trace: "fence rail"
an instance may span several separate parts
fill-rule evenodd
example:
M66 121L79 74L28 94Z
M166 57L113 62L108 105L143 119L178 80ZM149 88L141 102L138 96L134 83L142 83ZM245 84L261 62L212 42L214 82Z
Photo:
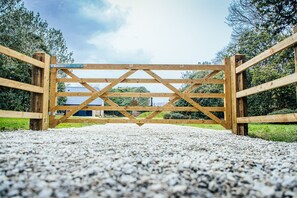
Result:
M31 92L31 112L11 111L4 110L0 110L0 117L13 118L30 118L30 129L35 130L44 130L48 129L48 102L49 78L50 60L50 56L42 52L38 52L33 55L33 58L13 50L6 47L0 45L0 54L3 54L7 56L32 65L32 84L24 83L9 79L0 78L0 86L23 90Z

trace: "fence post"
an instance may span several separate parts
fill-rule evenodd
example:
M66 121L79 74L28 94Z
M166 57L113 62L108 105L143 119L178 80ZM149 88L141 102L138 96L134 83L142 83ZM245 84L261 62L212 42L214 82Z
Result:
M224 61L224 67L225 65L224 72L224 76L225 80L224 87L224 91L225 95L224 100L224 104L225 110L224 117L226 125L226 129L232 129L232 109L231 96L232 98L231 89L231 71L230 58L225 58Z
M48 107L49 85L49 73L50 61L50 57L49 55L42 52L38 52L33 55L33 59L34 58L41 61L45 63L44 68L40 68L38 67L32 66L32 84L35 85L39 86L43 88L43 93L32 93L31 96L31 111L33 112L37 112L42 113L42 119L30 119L30 129L33 130L47 130L48 128Z
M246 117L247 115L247 98L245 97L237 99L236 96L236 92L240 91L246 88L246 71L244 71L238 74L236 74L236 68L244 62L245 56L243 55L238 54L231 57L231 86L232 98L231 96L232 104L232 131L234 134L241 135L248 135L248 124L241 124L237 123L237 117Z
M57 69L55 68L51 68L50 71L50 110L49 123L49 127L51 128L55 128L56 124L55 123L55 111L54 109L56 105L56 99L57 81ZM53 56L51 58L51 64L56 64L56 58L57 57Z

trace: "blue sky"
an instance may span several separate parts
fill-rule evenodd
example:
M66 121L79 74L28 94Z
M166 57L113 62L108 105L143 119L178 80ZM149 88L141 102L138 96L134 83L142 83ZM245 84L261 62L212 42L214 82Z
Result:
M25 0L25 4L28 9L39 12L42 18L48 21L49 25L62 30L68 46L70 50L74 52L75 62L88 63L174 63L193 64L204 61L209 61L213 59L217 51L223 48L228 42L230 38L231 30L224 22L228 12L228 7L231 0L46 0Z
M225 46L230 41L231 29L225 22L225 18L228 14L228 7L231 0L45 0L24 0L25 6L29 9L40 13L42 19L46 19L50 26L61 30L67 43L69 50L74 52L74 58L76 63L142 63L189 64L196 64L199 62L210 61L214 58L216 53ZM119 76L124 72L93 71L95 72L74 72L80 77L115 77ZM161 72L155 72L163 78L181 78L181 72ZM171 92L167 88L157 85L145 85L152 92ZM131 77L147 78L147 75L142 72L138 72ZM102 88L106 84L100 84L96 87ZM141 86L138 84L128 84L131 86ZM182 85L175 85L178 88Z

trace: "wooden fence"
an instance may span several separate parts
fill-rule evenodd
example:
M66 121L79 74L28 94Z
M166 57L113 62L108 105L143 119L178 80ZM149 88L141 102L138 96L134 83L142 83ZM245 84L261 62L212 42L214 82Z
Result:
M247 117L247 98L245 97L255 94L270 90L276 88L285 86L297 82L297 32L297 27L295 27L293 35L287 38L253 58L245 62L245 55L236 55L231 58L231 73L232 111L232 133L240 135L248 135L248 123L276 123L297 122L297 113L277 115L255 116ZM246 75L246 71L247 69L277 53L289 48L294 46L295 60L295 73L284 77L249 88L246 87L247 82Z
M17 118L30 118L30 129L35 130L44 130L48 129L48 115L49 81L50 56L42 52L38 52L33 55L33 58L20 53L0 45L0 54L3 54L9 57L14 58L32 65L32 84L24 83L9 79L0 78L0 86L18 89L27 91L31 92L31 112L10 111L6 110L0 110L0 117Z
M52 129L61 123L134 123L140 125L147 123L192 124L206 123L207 124L219 124L227 129L231 129L234 134L241 135L248 135L248 123L277 122L297 122L297 113L280 115L257 116L247 117L247 96L284 86L297 82L297 32L292 35L274 46L246 62L244 55L236 55L230 58L224 59L224 64L220 65L152 65L136 64L132 65L124 64L56 64L56 57L51 57L44 53L35 53L32 58L20 53L2 46L0 46L0 53L27 63L33 65L32 72L32 84L23 83L8 79L0 78L0 86L3 86L32 92L31 103L31 112L21 112L0 110L0 117L30 118L30 128L34 130L46 130L49 125ZM247 88L246 70L252 66L264 60L277 53L290 47L294 47L295 53L295 73L251 88ZM121 93L109 92L110 89L120 83L157 83L168 88L173 93ZM166 97L170 98L169 102L162 107L148 106L120 106L111 100L110 97ZM155 70L176 70L183 71L194 70L192 71L210 70L210 73L200 79L163 79L153 71ZM80 78L73 73L73 70L124 70L127 72L117 78ZM209 118L208 120L186 119L154 119L161 111L180 111L201 112ZM118 111L127 118L77 118L71 117L80 110L95 110ZM57 92L57 84L58 82L79 83L90 92ZM63 106L57 105L57 97L65 97L77 96L85 96L89 98L77 106ZM191 92L203 84L222 84L224 87L224 93L193 93ZM224 100L224 106L217 107L202 106L196 102L193 98L220 98ZM150 115L143 119L139 119L131 115L128 111L151 111ZM127 78L139 70L143 71L152 77L151 79L133 78ZM101 98L109 106L89 106L89 104L97 98ZM90 85L90 83L108 83L108 85L99 91ZM192 106L182 107L178 107L174 105L180 99L187 101ZM190 85L183 91L179 90L171 84L180 83ZM58 78L57 75L59 69L69 76L68 78ZM67 113L61 117L56 117L56 112L60 110L66 110ZM216 79L213 77L220 72L224 72L224 79ZM213 112L224 112L224 120L218 117ZM49 71L50 73L50 96L49 98ZM48 111L50 115L48 121Z

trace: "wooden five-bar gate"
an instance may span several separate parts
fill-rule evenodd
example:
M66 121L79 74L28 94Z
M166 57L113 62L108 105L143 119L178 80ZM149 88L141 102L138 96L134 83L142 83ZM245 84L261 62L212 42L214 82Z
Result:
M49 127L53 128L62 123L75 123L79 122L94 123L134 123L141 125L148 123L189 124L198 124L202 123L211 124L219 124L227 129L231 129L234 134L243 135L247 135L248 131L248 123L263 122L297 122L297 113L278 115L247 117L247 96L291 84L297 82L297 33L294 34L246 62L244 55L236 55L230 58L225 58L223 64L219 65L155 65L135 64L131 65L127 64L56 64L56 58L41 52L34 54L33 58L25 55L0 45L0 53L33 65L32 74L32 84L21 83L10 79L0 78L0 86L14 88L32 92L31 101L31 112L23 112L0 110L0 117L30 118L30 128L34 130L45 130ZM247 88L246 83L246 69L260 62L281 51L293 47L295 52L295 73L251 88ZM108 92L114 87L121 83L158 83L172 91L172 93L126 93ZM111 100L112 97L145 97L149 98L154 97L167 97L170 99L163 107L147 106L120 106ZM176 79L162 78L157 74L156 70L163 70L196 71L207 70L211 71L201 79ZM80 78L74 74L73 70L125 70L125 73L117 78ZM154 119L161 111L181 111L200 112L206 115L209 119L202 120L194 119ZM74 118L73 115L80 110L94 110L119 111L125 118ZM79 83L90 92L57 92L57 84L58 82ZM57 105L57 97L62 97L65 96L83 96L88 97L85 101L76 106L61 106ZM193 93L192 91L204 84L222 84L224 88L223 93ZM194 98L220 98L224 100L224 106L203 106L195 101ZM130 112L133 111L147 111L151 112L146 118L142 119L136 118ZM140 70L151 76L151 79L140 78L129 78L131 75ZM100 97L109 106L91 106L88 104ZM179 99L183 99L191 105L186 107L178 107L174 105ZM108 83L105 87L100 90L95 89L89 83ZM188 84L187 88L183 92L172 85L177 83ZM68 78L57 78L57 73L59 69L69 76ZM224 118L222 119L216 116L213 112L224 112ZM66 114L60 117L55 114L60 110L66 110ZM222 79L213 78L220 73L224 73Z
M50 127L54 127L63 122L71 123L76 122L101 123L135 123L139 125L146 123L173 123L177 124L202 123L212 124L217 123L229 129L231 125L229 117L231 113L231 108L230 103L226 102L224 107L206 107L202 106L193 100L193 98L223 98L227 101L231 98L230 85L230 66L220 65L147 65L97 64L51 64L51 84L50 111ZM148 83L157 83L168 88L172 93L113 93L108 91L120 83L137 83L141 84ZM169 97L170 99L168 103L161 107L145 106L120 106L111 100L110 97L131 97L135 98L140 97ZM156 74L155 70L178 70L182 71L195 70L213 70L202 79L165 79ZM152 119L158 114L163 111L200 111L209 117L209 120L185 119ZM69 118L80 110L97 110L118 111L126 117L124 118L100 118L94 119L78 118ZM124 70L125 73L117 78L80 78L73 73L72 70ZM79 83L90 91L88 92L56 92L55 86L57 82L71 82ZM84 102L77 106L56 106L56 97L60 96L90 96ZM190 93L202 84L225 84L225 93ZM143 119L138 119L134 117L127 111L151 111L152 113ZM128 78L137 71L143 71L152 77L151 79L139 78ZM99 97L109 106L87 106L93 101ZM174 105L179 99L183 99L193 106L191 107L177 107ZM183 92L173 86L174 83L178 83L189 84L189 87ZM98 91L89 83L108 83L107 86ZM221 71L227 73L227 78L223 79L213 79L213 77ZM56 119L54 113L58 110L68 110L65 115ZM61 70L71 78L57 78L57 70ZM224 112L226 116L223 121L211 112Z

